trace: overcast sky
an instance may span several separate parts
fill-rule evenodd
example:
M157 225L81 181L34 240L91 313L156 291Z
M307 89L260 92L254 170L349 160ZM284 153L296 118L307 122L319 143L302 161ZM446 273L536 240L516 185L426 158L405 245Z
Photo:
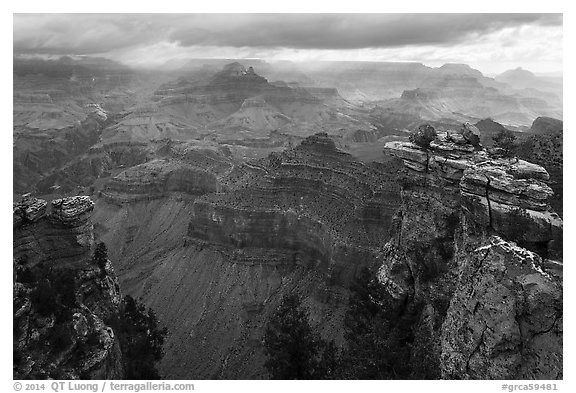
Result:
M520 66L535 72L556 72L562 70L562 14L556 14L14 14L14 54L83 55L96 55L108 57L135 66L155 66L175 58L261 58L270 60L285 59L297 61L323 60L413 61L435 66L450 62L466 63L489 75Z

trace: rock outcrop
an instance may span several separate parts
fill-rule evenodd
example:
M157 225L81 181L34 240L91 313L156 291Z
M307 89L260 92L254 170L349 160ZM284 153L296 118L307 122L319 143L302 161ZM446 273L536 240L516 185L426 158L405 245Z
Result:
M441 339L442 350L441 361L443 378L452 379L562 379L562 284L555 275L557 271L545 267L541 258L536 254L494 236L489 239L487 245L477 248L461 261L461 274L443 325Z
M403 160L407 168L411 169L414 175L409 177L408 181L422 178L435 186L448 185L453 195L472 220L478 224L480 228L489 228L505 238L521 242L530 247L544 247L548 252L561 253L562 235L562 219L549 207L548 200L554 193L545 182L550 178L547 171L540 166L522 160L494 158L484 151L477 152L470 144L458 144L453 141L458 139L457 134L449 133L440 133L437 140L431 143L431 149L426 151L408 142L391 142L386 145L389 152ZM523 234L516 234L520 227Z
M117 317L121 299L118 283L111 262L99 267L92 261L93 233L90 217L94 204L88 197L79 196L52 201L49 213L47 201L28 197L14 205L14 283L13 287L14 319L13 349L14 353L14 379L80 379L118 379L123 377L122 355L118 338L107 322Z
M407 304L420 305L421 322L431 318L436 322L431 330L429 325L414 326L415 342L412 352L416 354L423 342L431 343L439 374L448 379L544 379L561 378L562 362L562 262L562 219L550 208L549 199L553 193L546 183L550 176L541 166L517 159L500 159L492 157L481 148L475 148L457 132L440 133L427 150L407 142L391 142L386 144L386 152L402 159L408 171L402 183L402 204L394 225L395 233L392 240L385 246L377 278L388 295L391 307L399 311L407 309Z
M524 133L518 148L518 156L524 159L542 166L547 170L550 175L549 185L554 190L554 196L550 199L550 203L556 212L562 216L563 210L563 121L550 118L539 117L534 122L529 132Z
M14 251L15 260L25 259L28 266L32 267L42 263L76 264L89 255L93 242L93 226L89 218L95 204L87 197L79 196L68 198L51 201L49 213L47 201L28 197L19 202L14 204L14 239L13 243Z

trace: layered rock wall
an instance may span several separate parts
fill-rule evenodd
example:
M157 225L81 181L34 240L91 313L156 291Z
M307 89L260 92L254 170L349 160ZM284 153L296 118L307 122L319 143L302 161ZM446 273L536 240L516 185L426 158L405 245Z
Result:
M103 266L98 266L92 261L91 254L94 244L93 228L90 219L94 204L88 197L78 196L51 201L50 207L44 200L27 197L14 205L14 283L13 287L14 321L13 349L14 353L14 379L21 379L119 379L123 377L122 355L118 339L114 330L106 324L118 316L121 297L118 283L110 260Z
M391 307L401 310L408 304L422 305L421 323L413 327L416 343L431 342L439 373L446 379L553 379L562 377L562 265L561 261L562 220L550 207L548 201L553 193L547 184L548 174L542 167L521 160L492 157L480 147L472 147L461 134L440 133L427 150L407 142L389 142L385 151L402 159L409 170L402 183L402 204L395 223L395 237L385 246L377 278L389 296ZM422 324L430 317L437 322L432 330ZM418 344L414 344L413 353L418 353Z
M181 192L193 195L199 195L218 191L220 186L214 174L196 167L191 166L181 162L165 160L156 160L130 168L110 180L105 187L102 194L109 202L117 203L158 198L170 192Z
M27 265L33 266L47 262L61 264L74 264L90 255L93 244L93 226L89 218L95 204L88 197L79 196L70 198L53 200L50 205L50 212L47 201L34 198L26 198L20 202L14 204L13 224L14 238L13 244L14 250L14 259L25 261Z
M320 134L308 138L298 147L281 154L273 154L260 162L247 164L244 175L233 183L228 183L229 192L205 195L195 201L188 233L190 237L239 248L276 249L286 253L285 263L293 263L301 258L321 262L326 267L325 271L349 270L348 262L358 268L358 261L352 260L360 254L364 255L362 264L375 259L379 244L386 240L394 209L389 198L394 188L386 180L387 176L376 167L368 166L355 161L349 155L338 150L330 138ZM343 282L351 280L349 275Z

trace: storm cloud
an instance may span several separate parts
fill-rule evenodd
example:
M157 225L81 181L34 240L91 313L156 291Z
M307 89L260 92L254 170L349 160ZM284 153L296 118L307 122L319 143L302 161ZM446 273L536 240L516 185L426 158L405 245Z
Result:
M199 46L306 49L342 49L387 48L428 45L449 46L476 39L506 28L522 26L562 26L562 14L14 14L14 53L99 54L121 49L164 43L171 43L182 47Z

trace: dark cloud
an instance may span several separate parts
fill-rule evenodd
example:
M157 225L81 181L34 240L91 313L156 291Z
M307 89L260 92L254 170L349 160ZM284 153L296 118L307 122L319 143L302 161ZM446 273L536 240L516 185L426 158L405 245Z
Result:
M562 26L562 14L14 14L14 52L19 53L50 53L93 54L163 42L175 42L182 46L212 46L309 49L339 49L384 48L425 45L452 45L475 39L483 35L506 28L525 25L542 26Z
M481 15L469 14L394 14L300 15L291 14L287 15L262 15L251 19L239 20L226 24L226 16L220 16L215 28L211 26L204 28L193 26L175 31L169 36L184 45L217 45L239 47L280 47L302 49L343 49L376 48L431 44L440 45L461 42L473 36L485 34L507 27L529 24L539 25L562 24L562 18L558 15L510 14L485 14Z

